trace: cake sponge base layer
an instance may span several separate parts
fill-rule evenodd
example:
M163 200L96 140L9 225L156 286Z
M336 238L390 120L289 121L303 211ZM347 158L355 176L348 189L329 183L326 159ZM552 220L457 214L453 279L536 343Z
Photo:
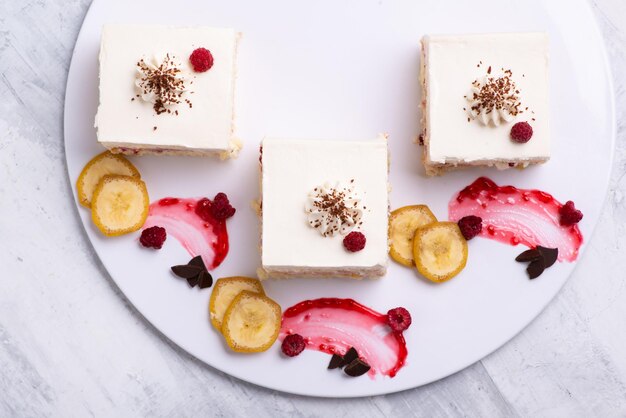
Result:
M313 268L289 267L271 267L265 266L257 270L257 274L260 280L271 279L309 278L350 278L354 279L375 278L380 278L386 274L386 266L380 265L369 267L356 267L352 268L348 267L338 268L329 267Z

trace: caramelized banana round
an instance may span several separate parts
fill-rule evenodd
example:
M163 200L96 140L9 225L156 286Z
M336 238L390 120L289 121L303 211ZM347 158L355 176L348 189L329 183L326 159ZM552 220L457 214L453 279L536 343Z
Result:
M421 274L428 279L434 282L443 282L452 278L462 271L466 264L468 253L468 249L467 242L464 238L457 224L453 222L437 222L425 226L416 230L413 245L413 250L416 267Z
M118 175L105 175L98 184L94 192L92 202L92 221L105 236L118 236L141 229L149 213L149 199L146 187L144 182L134 177Z
M221 332L224 315L230 305L238 294L245 290L264 295L264 290L259 280L255 278L243 277L228 277L217 280L213 288L209 303L210 319L212 324L217 330Z
M437 221L435 216L426 205L414 205L410 206L405 206L395 210L390 214L389 223L390 257L397 262L406 266L411 267L415 266L413 252L413 240L417 229Z
M132 163L122 156L105 151L91 159L85 166L78 177L76 184L79 203L86 207L91 207L91 203L94 191L103 176L116 174L140 178L140 173Z
M245 290L237 295L226 311L222 323L222 332L228 345L233 351L246 353L267 351L277 339L280 330L282 313L279 305L271 299L263 295Z

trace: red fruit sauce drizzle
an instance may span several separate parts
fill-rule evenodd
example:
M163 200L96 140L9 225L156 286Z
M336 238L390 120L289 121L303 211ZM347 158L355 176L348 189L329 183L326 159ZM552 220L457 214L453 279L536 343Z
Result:
M559 248L558 260L572 262L576 259L583 241L583 237L577 225L565 226L560 225L559 209L564 206L551 195L543 191L531 189L519 189L513 186L499 186L491 180L485 177L481 177L459 192L449 203L449 219L455 222L465 216L474 215L482 218L483 226L480 236L512 245L522 244L534 249L538 245L550 248Z
M281 330L281 340L291 334L299 334L304 337L307 349L319 351L327 353L344 355L350 347L354 347L361 358L371 366L369 373L371 377L379 373L393 378L404 365L408 354L404 337L401 332L393 332L387 324L387 315L375 311L351 299L326 298L311 300L306 300L287 309L283 314Z
M195 213L196 203L203 198L172 198L168 197L154 202L150 205L148 217L143 227L145 229L155 225L165 228L168 234L176 238L192 257L200 254L208 269L213 269L219 266L225 258L229 249L228 233L225 220L220 221L209 217L207 222Z

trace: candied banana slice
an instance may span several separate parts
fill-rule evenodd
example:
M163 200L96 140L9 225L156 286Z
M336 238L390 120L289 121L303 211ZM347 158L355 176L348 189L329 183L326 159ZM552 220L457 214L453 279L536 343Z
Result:
M102 233L107 236L117 236L138 230L142 227L148 215L149 207L149 199L145 183L141 180L134 177L118 175L105 175L98 184L94 192L92 202L92 220Z
M94 191L103 176L116 174L139 178L141 177L139 172L135 166L123 156L111 153L110 151L106 151L91 159L85 166L78 177L76 184L79 203L86 207L91 207L91 203Z
M389 226L390 255L395 261L406 266L411 267L415 266L413 252L413 240L417 229L424 226L437 221L436 217L426 205L413 205L401 207L390 213Z
M418 271L425 277L434 282L442 282L450 279L458 274L465 267L468 254L468 249L467 242L464 238L457 224L453 222L436 222L417 229L415 235L413 245L414 259Z
M220 278L215 284L210 298L209 309L211 323L217 330L221 332L224 315L230 305L238 294L245 290L264 295L264 290L260 281L256 278L242 277L236 276L232 277Z
M278 336L281 324L281 307L271 299L263 295L245 290L237 295L226 311L222 324L222 332L228 345L233 351L247 353L266 351L274 343Z

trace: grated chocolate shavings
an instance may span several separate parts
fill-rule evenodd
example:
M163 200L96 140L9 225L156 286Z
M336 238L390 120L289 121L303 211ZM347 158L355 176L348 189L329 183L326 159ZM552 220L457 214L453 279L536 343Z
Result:
M144 95L154 94L155 99L153 107L158 116L163 113L172 113L167 107L181 103L185 88L185 80L180 76L181 70L172 59L168 53L164 60L158 67L149 65L142 59L136 63L139 71L142 75L138 83L138 87Z
M521 105L519 98L520 92L512 78L513 74L511 70L504 70L502 76L498 77L487 76L483 81L475 80L471 84L477 92L473 92L471 97L464 96L472 103L470 109L475 115L484 112L488 114L496 110L507 110L512 116L516 116L524 111L520 109ZM491 74L491 66L488 67L487 74Z
M347 201L352 190L346 187L342 188L330 188L326 190L315 187L314 192L314 200L312 204L319 212L323 214L323 219L319 219L309 222L314 228L318 228L324 223L331 225L335 219L339 220L341 226L348 225L352 222L357 223L360 219L360 212L358 208L358 202L354 202L354 204L349 206ZM322 234L325 236L332 236L335 232L339 231L339 226L335 225Z

